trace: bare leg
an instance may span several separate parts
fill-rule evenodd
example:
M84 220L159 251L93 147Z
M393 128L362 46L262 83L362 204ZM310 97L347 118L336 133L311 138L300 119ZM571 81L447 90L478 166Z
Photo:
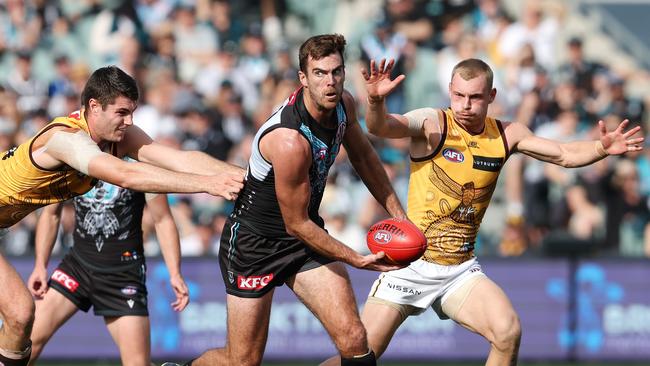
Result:
M1 254L0 256L0 283L2 284L4 296L0 296L0 314L3 322L0 331L0 348L9 351L24 351L28 346L34 318L35 305L31 295L24 283L16 271L6 260Z
M46 344L55 332L73 315L77 312L78 308L67 298L55 289L50 288L41 300L36 301L35 319L31 337L32 341L32 353L29 365L33 365L38 358Z
M192 362L192 366L205 366L236 365L247 366L260 365L262 360L267 338L273 294L273 290L259 298L241 298L227 294L227 303L228 321L227 330L228 334L225 348L212 349L205 352L198 358Z
M486 362L486 366L516 365L521 335L521 328L519 319L508 298L501 288L488 278L484 277L478 281L469 293L456 314L448 314L451 318L468 329L485 337L492 345ZM451 298L456 294L451 294L447 301L459 300Z
M314 269L298 273L287 283L301 300L321 322L329 334L342 357L347 358L366 354L369 349L365 330L359 316L356 303L347 272L343 264L335 262Z
M105 317L105 322L110 333L115 342L118 346L120 353L122 365L127 366L150 366L150 328L149 317L145 316L121 316L119 317Z
M373 301L371 300L366 302L361 315L362 322L367 332L367 337L370 348L375 352L377 359L384 353L394 334L406 317L400 313L396 306L392 306L387 302ZM340 357L334 356L322 363L321 366L336 366L340 365Z

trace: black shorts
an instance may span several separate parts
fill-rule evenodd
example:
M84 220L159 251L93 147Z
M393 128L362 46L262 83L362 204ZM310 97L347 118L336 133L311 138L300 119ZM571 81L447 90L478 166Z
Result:
M69 252L63 259L48 281L49 286L62 294L76 305L81 310L86 312L93 306L94 314L100 316L124 316L129 315L148 316L146 280L146 266L144 262L135 263L117 268L106 269L93 266Z
M289 278L297 273L315 268L334 261L313 251L298 239L270 239L254 233L243 225L229 218L226 222L221 237L219 255L220 268L227 293L238 297L255 298L260 297L277 286L282 286Z

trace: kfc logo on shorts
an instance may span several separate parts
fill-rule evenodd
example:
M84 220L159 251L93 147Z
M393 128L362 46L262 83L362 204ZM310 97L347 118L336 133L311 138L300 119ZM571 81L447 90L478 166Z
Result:
M464 160L464 156L462 153L455 149L451 148L447 148L445 149L444 149L442 154L445 158L447 160L451 162L458 163L462 163Z
M58 269L52 274L51 279L56 282L57 282L63 286L71 292L75 292L79 285L77 281L61 270Z
M274 277L272 273L264 275L256 276L248 276L250 277L238 276L237 279L237 287L242 290L258 290L264 288Z

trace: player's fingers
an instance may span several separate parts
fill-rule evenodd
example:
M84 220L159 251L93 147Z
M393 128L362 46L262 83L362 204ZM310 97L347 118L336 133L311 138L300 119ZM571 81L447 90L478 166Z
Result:
M385 70L386 74L387 72L389 75L393 68L395 63L395 59L390 59L387 64Z
M385 73L386 58L382 58L379 65L378 70L378 72L382 74Z
M629 124L629 120L628 119L624 119L619 125L617 129L620 133L624 133L623 132L628 124Z
M361 71L362 75L366 81L368 81L370 77L369 73L368 73L367 69L363 68L361 68Z
M599 120L598 124L600 135L603 136L607 133L606 127L604 121L600 120Z
M371 60L370 61L370 75L371 77L375 75L376 75L376 67L375 60L373 59Z
M639 126L635 126L635 127L624 133L623 136L626 138L630 137L634 135L640 131L641 129L641 127Z
M405 79L405 75L402 74L395 78L391 83L391 87L395 87Z

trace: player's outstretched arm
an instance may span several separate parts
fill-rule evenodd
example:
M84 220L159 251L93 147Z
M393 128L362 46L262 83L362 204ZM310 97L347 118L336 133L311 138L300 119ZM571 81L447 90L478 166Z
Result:
M347 263L358 268L382 271L394 270L402 267L385 263L381 256L376 255L362 256L330 235L311 220L308 214L308 208L311 195L309 177L309 172L311 151L307 142L297 131L285 129L278 129L271 132L263 138L259 146L263 154L272 164L274 169L276 194L285 224L288 233L302 241L314 250L327 257Z
M180 262L181 259L179 234L168 203L166 194L147 194L147 205L152 216L158 240L160 244L162 254L170 276L170 284L175 295L176 299L171 304L174 311L181 311L186 307L189 302L189 293L188 288L182 276Z
M392 217L405 218L406 214L392 186L384 168L376 152L354 117L356 112L354 108L354 100L347 93L344 98L352 121L349 121L343 141L351 163L368 189L375 198L386 210Z
M365 81L365 85L367 94L366 121L367 127L369 132L375 135L388 138L399 138L411 136L416 136L422 134L421 127L419 133L416 125L409 128L409 120L404 116L400 114L390 114L386 109L384 101L388 94L390 94L405 77L404 75L400 75L393 80L389 78L394 65L394 59L387 62L383 58L377 66L374 60L370 60L369 70L362 69L362 74Z
M604 121L599 121L600 140L591 141L579 141L564 143L546 139L536 136L526 127L518 123L510 123L505 129L508 140L515 144L515 150L540 160L569 168L585 166L611 155L619 155L629 152L642 150L644 137L634 137L642 131L639 125L626 131L629 121L626 119L619 124L615 130L607 131Z
M170 170L180 172L204 175L229 174L243 177L246 174L243 168L227 163L212 157L205 153L198 151L187 151L178 149L160 144L151 139L146 133L136 126L132 126L129 130L122 144L123 147L129 156L139 161L144 162Z
M48 283L47 266L55 243L60 221L61 211L63 206L62 202L44 207L41 212L37 222L35 237L35 258L33 271L28 279L28 288L35 298L42 298L48 290L47 281Z
M176 172L149 164L140 162L130 163L103 152L87 133L83 131L72 129L50 131L48 135L43 137L46 141L36 157L40 166L50 169L56 169L64 163L78 171L107 182L129 189L146 192L160 192L195 193L204 192L229 199L235 199L238 193L243 187L243 177L235 174L204 175Z

